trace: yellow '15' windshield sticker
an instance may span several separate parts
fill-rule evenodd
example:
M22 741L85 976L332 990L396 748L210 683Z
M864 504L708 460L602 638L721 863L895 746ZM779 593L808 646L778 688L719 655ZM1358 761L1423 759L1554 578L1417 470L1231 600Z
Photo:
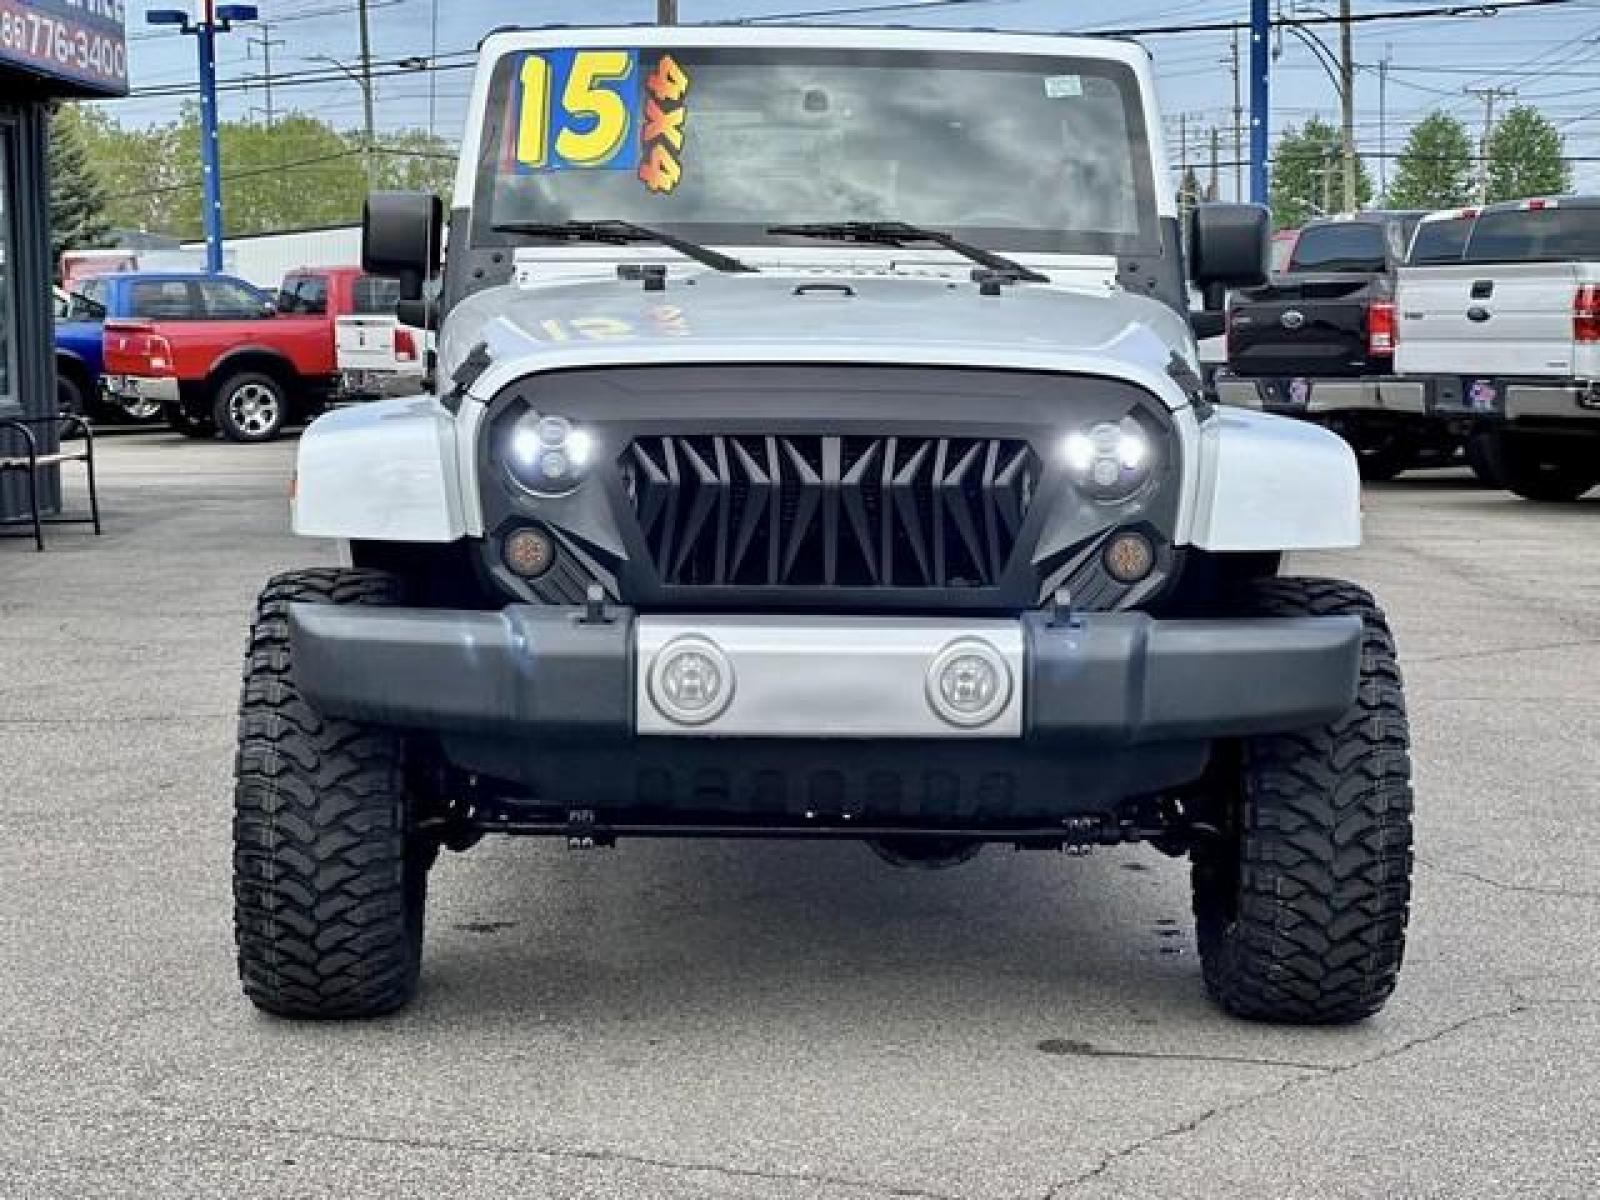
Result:
M631 171L651 193L671 193L682 179L690 74L669 54L662 54L648 74L637 50L562 50L534 52L522 58L516 76L511 170L518 174L583 170Z

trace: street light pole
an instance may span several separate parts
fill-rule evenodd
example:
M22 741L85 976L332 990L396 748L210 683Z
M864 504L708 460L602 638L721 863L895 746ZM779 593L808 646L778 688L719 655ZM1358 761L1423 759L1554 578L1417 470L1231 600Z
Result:
M200 125L203 189L203 215L208 273L219 274L223 271L223 206L221 186L216 82L215 17L213 0L205 0L203 19L196 28L199 57L200 89Z
M176 27L182 34L196 36L198 46L201 111L202 199L208 273L217 274L223 270L223 210L218 121L215 39L216 34L230 32L233 22L255 21L258 17L257 7L244 4L216 4L214 0L203 0L202 20L192 22L185 10L160 9L148 11L145 18L151 25Z
M1269 200L1268 158L1269 148L1270 71L1269 42L1271 25L1269 0L1252 0L1251 10L1250 81L1250 155L1251 161L1250 200L1258 204L1267 204Z

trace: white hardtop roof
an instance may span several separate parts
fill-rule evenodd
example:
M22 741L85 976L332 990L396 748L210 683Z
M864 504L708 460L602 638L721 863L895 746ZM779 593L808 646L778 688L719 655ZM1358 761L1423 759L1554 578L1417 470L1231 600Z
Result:
M611 45L645 48L658 46L827 48L1015 54L1100 59L1148 69L1150 59L1146 48L1126 39L1064 34L1019 33L985 30L921 29L903 27L721 24L664 26L642 25L518 27L493 31L484 39L481 49L486 56L535 47L585 47Z

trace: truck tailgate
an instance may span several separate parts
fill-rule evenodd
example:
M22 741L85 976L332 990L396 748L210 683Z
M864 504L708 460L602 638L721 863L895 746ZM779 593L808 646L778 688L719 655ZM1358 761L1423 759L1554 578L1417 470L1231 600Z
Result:
M1574 304L1582 267L1568 263L1481 263L1456 266L1406 267L1400 271L1397 300L1399 331L1396 365L1400 374L1572 378L1580 367L1574 333Z
M334 324L338 367L341 372L360 371L396 371L402 367L395 354L395 333L399 326L398 318L383 315L339 316Z
M1293 274L1275 277L1270 285L1241 294L1230 315L1229 367L1237 374L1255 376L1340 376L1360 374L1367 369L1367 337L1368 307L1377 279L1363 274Z

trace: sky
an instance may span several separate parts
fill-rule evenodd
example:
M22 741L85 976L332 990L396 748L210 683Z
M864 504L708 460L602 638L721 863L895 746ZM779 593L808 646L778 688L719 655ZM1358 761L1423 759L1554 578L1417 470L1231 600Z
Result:
M1539 105L1563 130L1569 155L1597 160L1578 164L1579 185L1600 186L1600 0L1580 0L1517 12L1514 0L1502 0L1494 17L1460 16L1356 25L1356 138L1377 180L1384 172L1378 153L1397 154L1411 125L1438 107L1464 119L1476 137L1484 120L1484 102L1465 93L1467 87L1514 88L1518 101ZM1242 20L1249 14L1246 0L735 0L679 0L682 24L881 5L879 12L826 18L832 23L892 23L937 27L985 27L1034 31L1065 31ZM384 64L437 52L445 62L460 64L487 30L503 25L627 23L654 19L654 0L368 0L374 61ZM320 55L357 63L357 0L259 0L263 24L237 27L219 42L219 71L222 81L254 80L248 91L226 92L220 107L225 120L264 115L264 41L270 40L272 74L337 73ZM1172 158L1206 166L1212 125L1219 127L1223 163L1233 161L1232 34L1211 32L1141 37L1154 56ZM457 69L377 80L379 130L428 125L452 141L461 134L470 71ZM131 84L135 91L186 86L195 79L194 40L144 24L146 8L174 6L173 0L131 0L128 18ZM1315 115L1338 122L1338 95L1310 49L1293 36L1283 36L1274 71L1273 134ZM272 94L276 110L312 112L342 127L357 128L362 120L362 91L353 81L339 78L313 83L280 82ZM170 95L139 95L107 105L124 124L139 125L172 119L182 98ZM1439 0L1355 0L1357 15L1436 7ZM1274 0L1287 14L1308 15L1319 6L1302 0ZM1338 26L1322 25L1313 31L1337 51ZM1224 198L1232 193L1234 168L1224 165L1220 180Z

